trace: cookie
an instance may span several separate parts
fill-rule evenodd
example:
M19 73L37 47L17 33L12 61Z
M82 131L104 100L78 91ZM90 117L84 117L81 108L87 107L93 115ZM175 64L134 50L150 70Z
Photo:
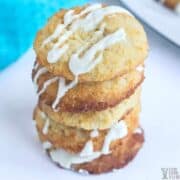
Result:
M37 107L34 113L34 117L36 124L37 130L40 138L42 142L49 142L54 145L52 146L55 148L62 148L67 151L73 153L78 153L82 150L85 145L87 141L91 140L93 141L94 149L95 150L97 151L101 149L105 138L109 130L110 129L98 130L100 129L91 130L87 130L80 128L66 126L49 118L48 116ZM132 133L139 125L139 119L140 105L137 105L137 106L125 114L124 115L123 117L119 118L118 122L123 120L126 124L127 125L128 133Z
M142 26L129 12L122 8L117 6L104 6L100 4L95 4L82 7L78 7L68 10L61 10L52 17L49 20L46 26L38 32L34 45L34 47L37 57L39 63L48 69L48 71L55 75L61 76L68 80L72 80L78 77L78 81L88 82L89 81L103 81L111 79L124 74L133 69L140 64L143 64L148 52L148 45L146 35Z
M64 95L58 102L55 107L55 109L64 112L64 111L71 112L76 112L81 113L79 112L96 111L101 111L106 109L110 107L114 107L132 94L133 94L136 88L143 82L144 78L144 74L143 69L145 68L141 65L134 70L124 75L119 77L119 76L113 79L108 81L98 82L89 82L79 83L74 87L68 90ZM34 70L33 69L32 78L34 82L37 87L37 93L39 97L39 101L40 101L52 107L56 99L58 93L61 93L63 84L61 82L62 77L55 76L51 73L47 71L44 67L40 66L39 68ZM44 85L51 81L52 83L47 86ZM71 83L65 80L66 84Z

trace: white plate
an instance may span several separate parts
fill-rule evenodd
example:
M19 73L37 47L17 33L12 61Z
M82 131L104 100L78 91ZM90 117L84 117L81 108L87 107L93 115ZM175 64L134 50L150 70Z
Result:
M154 0L119 0L138 17L144 22L150 26L155 30L168 39L180 47L180 14L178 14L170 10Z
M141 123L145 131L146 142L136 158L126 167L118 172L99 175L97 180L115 180L119 179L126 180L160 180L162 176L161 168L178 168L180 174L180 86L180 54L179 50L170 44L166 44L164 40L158 39L159 37L154 34L148 33L150 40L150 54L146 64L146 79L143 86L142 101ZM31 80L31 71L34 58L33 50L30 50L15 64L0 74L0 180L49 180L62 179L73 180L77 179L80 180L85 178L89 180L96 180L97 176L83 176L76 173L61 169L52 163L43 151L40 143L35 134L34 128L32 124L32 111L37 102L33 86Z

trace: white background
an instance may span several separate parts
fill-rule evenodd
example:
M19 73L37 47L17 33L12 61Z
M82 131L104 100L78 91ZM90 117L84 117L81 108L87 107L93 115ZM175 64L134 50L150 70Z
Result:
M118 172L105 174L98 176L98 180L118 179L127 180L160 180L162 176L161 168L179 168L180 174L180 49L170 44L148 29L146 29L148 35L150 47L149 57L146 62L146 78L143 86L142 101L141 123L145 130L146 141L142 149L133 162L123 169ZM85 176L61 169L52 163L47 156L43 153L41 145L35 134L34 128L32 124L32 112L37 100L35 94L31 80L31 71L34 58L32 50L29 50L18 62L7 69L0 74L0 180L8 180L12 179L23 180L36 180L73 179L95 179L97 176Z

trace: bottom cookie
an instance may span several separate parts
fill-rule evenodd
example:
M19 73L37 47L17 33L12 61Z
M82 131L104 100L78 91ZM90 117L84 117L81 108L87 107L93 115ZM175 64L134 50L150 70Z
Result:
M122 168L130 162L136 155L142 146L144 141L144 134L142 129L138 127L138 129L134 131L135 132L128 135L128 136L118 141L113 145L112 152L109 154L104 154L97 158L92 160L85 163L81 163L73 164L69 168L73 170L82 173L86 172L87 173L94 174L98 174L113 171L113 170ZM56 153L57 154L52 153L52 152L57 150L52 150L47 151L52 160L61 167L62 167L61 163L59 161L63 159L63 161L68 159L71 155L65 152L62 153L63 149L60 154ZM64 158L60 157L59 156L64 156L62 157Z

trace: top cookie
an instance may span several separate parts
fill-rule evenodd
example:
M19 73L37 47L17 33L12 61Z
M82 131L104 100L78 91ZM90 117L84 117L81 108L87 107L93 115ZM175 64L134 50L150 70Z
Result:
M49 71L55 75L62 76L68 80L72 80L77 76L79 81L102 81L109 80L117 76L122 75L135 68L137 65L142 64L147 55L148 47L146 35L142 26L129 12L122 8L117 6L104 6L100 4L95 4L82 7L77 7L70 10L62 10L58 12L52 17L44 28L38 32L34 45L38 60L40 64L46 67Z

